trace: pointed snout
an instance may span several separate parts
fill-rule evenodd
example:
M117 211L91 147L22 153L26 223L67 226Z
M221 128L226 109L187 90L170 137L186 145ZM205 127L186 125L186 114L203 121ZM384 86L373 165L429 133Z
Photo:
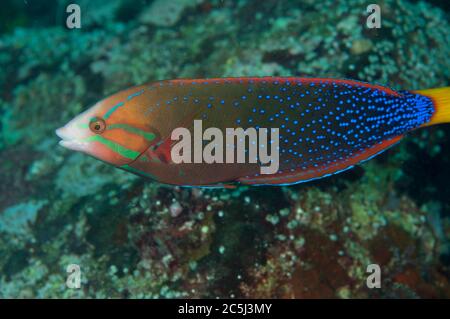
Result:
M89 146L87 142L83 140L84 135L81 129L77 128L73 125L67 125L62 127L55 130L56 135L60 137L59 145L71 150L80 151L86 151L86 147Z

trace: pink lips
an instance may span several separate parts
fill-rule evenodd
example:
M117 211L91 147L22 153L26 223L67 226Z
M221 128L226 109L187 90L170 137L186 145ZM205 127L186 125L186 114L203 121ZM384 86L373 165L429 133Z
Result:
M55 133L63 140L59 141L59 145L72 150L81 151L85 150L86 147L88 143L84 142L81 141L76 139L77 134L76 130L70 127L66 126L65 126L55 130Z

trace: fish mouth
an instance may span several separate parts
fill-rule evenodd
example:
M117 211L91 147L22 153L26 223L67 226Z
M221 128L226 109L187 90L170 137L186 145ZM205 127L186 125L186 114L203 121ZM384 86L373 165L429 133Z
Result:
M88 144L88 143L75 138L73 133L70 128L66 127L62 127L55 130L56 135L62 139L59 141L59 145L70 150L81 151L85 150Z

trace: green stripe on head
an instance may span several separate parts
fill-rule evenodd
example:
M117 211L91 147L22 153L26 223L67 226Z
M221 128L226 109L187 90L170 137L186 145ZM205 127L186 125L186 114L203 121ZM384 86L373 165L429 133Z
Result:
M133 134L138 135L144 138L148 141L153 141L156 137L156 135L150 132L147 132L127 124L112 124L108 126L108 129L122 129Z
M147 132L143 130L139 129L127 124L122 124L118 123L120 124L112 124L108 126L107 125L107 129L122 129L126 131L142 137L148 141L153 141L156 137L156 135L150 132ZM77 124L78 129L79 128L85 129L89 129L89 124L84 123L81 123Z
M106 114L103 117L105 120L109 118L113 112L119 108L120 107L124 105L124 102L119 102L121 103L118 103L108 110Z
M126 158L133 160L140 155L140 153L133 150L127 148L119 144L109 140L105 138L100 135L94 135L81 139L81 141L86 142L91 142L95 141L100 143L104 145L113 151L117 153L123 157Z

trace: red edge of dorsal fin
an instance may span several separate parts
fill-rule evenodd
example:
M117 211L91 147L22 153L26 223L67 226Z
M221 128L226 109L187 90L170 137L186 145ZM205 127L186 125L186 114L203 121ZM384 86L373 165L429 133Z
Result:
M182 85L208 83L216 83L220 84L225 83L247 83L252 82L256 83L269 82L282 84L287 82L314 83L325 83L329 82L360 86L382 91L389 95L400 96L401 94L385 86L365 82L357 80L346 79L324 78L293 77L265 76L267 77L236 77L214 78L190 79L178 79L162 81L172 84L180 84Z

